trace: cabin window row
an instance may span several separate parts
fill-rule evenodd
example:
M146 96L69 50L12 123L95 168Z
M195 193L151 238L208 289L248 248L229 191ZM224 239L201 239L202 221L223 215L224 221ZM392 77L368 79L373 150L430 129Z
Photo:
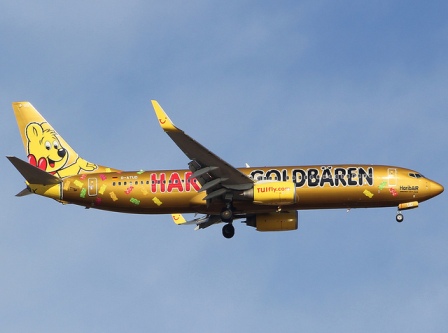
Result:
M334 177L325 175L323 176L316 175L314 176L308 176L304 175L306 176L295 178L297 177L293 177L293 181L305 179L305 180L309 179L313 180L322 178L325 179L339 179L350 178L350 175L337 175ZM278 181L282 180L277 177L267 177L259 176L254 180L260 181L265 180ZM366 174L357 175L355 174L351 174L351 179L358 178L370 178L373 176ZM286 180L288 180L291 178L287 175ZM423 176L419 175L415 178L419 178ZM251 177L249 177L253 179L255 178Z
M168 184L172 184L185 183L184 179L180 181L176 180L173 181L169 180L170 181L162 180L164 181L159 180L155 181L154 180L150 181L148 180L146 181L117 181L119 182L114 181L112 184L113 186L117 186L136 185L145 185ZM187 180L188 183L197 182L196 179L192 179L194 180Z

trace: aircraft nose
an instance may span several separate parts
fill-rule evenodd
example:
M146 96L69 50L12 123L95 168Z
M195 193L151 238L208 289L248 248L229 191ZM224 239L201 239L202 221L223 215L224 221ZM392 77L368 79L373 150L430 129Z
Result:
M431 181L430 188L431 194L434 196L436 196L440 194L444 191L444 187L438 183L433 181Z

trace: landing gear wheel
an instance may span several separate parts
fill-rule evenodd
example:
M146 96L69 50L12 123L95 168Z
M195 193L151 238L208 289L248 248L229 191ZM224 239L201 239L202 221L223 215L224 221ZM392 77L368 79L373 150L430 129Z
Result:
M400 213L399 212L396 216L396 221L400 223L404 220L404 216Z
M225 238L229 239L233 237L235 233L235 229L233 225L231 223L227 223L229 224L224 225L222 229L222 233Z
M221 211L220 216L222 221L225 222L232 222L233 220L233 211L229 208L225 208Z

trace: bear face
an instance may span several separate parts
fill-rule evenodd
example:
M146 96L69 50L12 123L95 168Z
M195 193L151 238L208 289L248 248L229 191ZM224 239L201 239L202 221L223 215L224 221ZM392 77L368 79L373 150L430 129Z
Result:
M43 123L30 123L26 128L26 136L28 140L28 155L29 163L41 169L50 173L54 173L63 168L66 164L69 158L68 152L61 144L54 130L45 122Z

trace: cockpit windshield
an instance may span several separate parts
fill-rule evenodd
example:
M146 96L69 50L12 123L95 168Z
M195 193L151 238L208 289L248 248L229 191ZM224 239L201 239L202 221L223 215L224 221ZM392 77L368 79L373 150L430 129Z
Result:
M409 173L409 176L415 178L425 178L424 176L418 173Z

